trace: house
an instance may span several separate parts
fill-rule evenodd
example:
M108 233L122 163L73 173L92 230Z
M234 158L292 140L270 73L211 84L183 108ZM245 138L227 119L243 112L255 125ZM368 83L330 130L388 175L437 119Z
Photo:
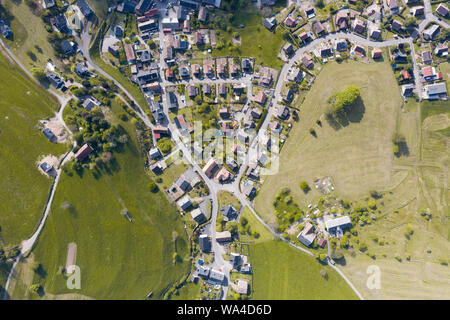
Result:
M225 274L217 270L213 269L212 268L209 277L209 281L213 283L214 284L222 284L225 278Z
M191 70L194 76L199 77L200 73L201 73L201 69L200 65L196 64L192 64L191 66Z
M299 83L302 81L304 74L304 73L300 68L294 67L289 70L287 75L286 77L287 81L293 82L295 83Z
M201 266L198 266L197 271L198 276L204 279L208 279L208 278L210 274L210 268Z
M5 21L0 19L0 32L4 38L12 39L11 38L13 37L13 33L9 26L10 25L7 25Z
M83 161L93 150L88 144L84 144L78 151L74 156L77 161Z
M299 34L299 37L301 41L305 43L309 38L310 40L310 35L308 33L304 32L303 32Z
M424 86L424 93L423 98L426 99L431 100L440 99L447 99L447 90L445 81L440 83L432 84Z
M403 62L407 61L407 55L403 53L400 49L397 48L392 51L392 57L395 62Z
M408 70L403 70L401 74L401 78L404 80L410 80L412 79L411 75Z
M317 244L319 247L324 248L326 244L327 240L323 238L320 238L317 242Z
M290 57L294 52L294 51L293 47L291 43L286 43L288 44L284 45L282 49L283 51L286 55L286 56Z
M43 0L43 5L44 9L49 9L54 6L55 6L55 1L53 0Z
M277 108L275 115L279 118L279 119L284 120L288 119L289 115L289 110L286 106L282 105L279 105Z
M77 3L77 5L79 8L84 17L88 19L89 18L93 15L93 11L92 10L86 1L87 0L78 0Z
M424 15L425 11L424 13L424 6L417 6L412 8L411 7L410 13L414 16L419 16Z
M316 237L316 234L314 233L315 229L313 225L309 222L308 221L302 230L298 235L297 238L300 242L306 246L310 246L314 241Z
M65 55L69 55L73 53L74 51L74 50L73 46L71 42L66 40L63 40L60 45L61 45L61 49L62 51Z
M310 19L315 17L315 12L313 7L309 7L305 9L304 12L307 18Z
M242 263L241 255L238 253L236 253L232 252L231 254L230 252L230 256L229 260L233 268L233 269L237 269Z
M229 72L232 77L237 77L238 75L239 70L239 66L236 64L230 64L229 67Z
M178 200L177 203L179 207L183 210L186 210L192 206L192 202L189 196L187 195L185 195L185 196Z
M342 39L343 40L338 40L336 43L336 51L343 52L341 51L346 51L347 49L347 45L346 41Z
M443 3L440 3L436 9L436 13L443 17L446 17L448 15L449 11L448 7Z
M240 272L244 274L250 274L252 273L252 269L250 264L246 264L240 268Z
M82 64L79 63L75 66L74 71L78 76L83 77L89 76L90 72L89 72L88 68L87 68Z
M319 48L320 52L320 56L323 58L325 58L331 56L333 54L332 49L331 47L326 46Z
M190 213L194 221L197 221L195 222L200 223L207 219L206 218L204 214L199 207L195 209L190 212Z
M217 169L218 169L218 165L214 158L211 158L203 168L202 170L207 177L211 179L214 175Z
M434 52L437 56L447 56L448 54L448 46L444 44L440 43L435 47Z
M159 152L158 148L154 147L150 149L149 154L150 158L153 159L159 159L157 158L161 157L161 155L160 150Z
M158 29L158 20L154 19L151 19L138 23L138 28L141 33L154 32L156 32Z
M177 109L178 107L178 101L176 96L174 92L168 92L166 91L165 97L168 104L169 109L172 110Z
M64 33L69 33L70 31L70 30L67 25L67 21L65 16L63 15L65 14L60 14L55 16L51 19L52 23L52 24L59 32Z
M335 234L338 232L342 232L342 230L350 228L353 225L349 216L344 216L337 218L333 219L329 219L325 221L325 226L327 231L331 234Z
M305 68L309 69L313 69L314 65L312 58L307 54L305 54L301 59L301 61Z
M159 74L158 69L152 69L148 70L139 70L139 71L135 77L139 84L141 85L148 84L146 83L157 81L159 78Z
M58 76L52 73L48 73L47 76L48 81L49 79L50 84L54 86L57 90L58 89L64 85L64 83L62 79Z
M256 190L253 185L249 184L248 185L244 185L244 187L242 189L242 193L247 197L253 197L256 191Z
M258 108L252 108L250 114L253 119L257 119L261 118L262 114L262 111Z
M161 136L168 136L169 134L170 133L168 128L163 126L158 125L153 128L153 135L155 139L156 140L162 139L161 138Z
M403 24L399 21L395 19L391 24L391 26L393 30L398 32L402 30Z
M249 73L247 72L251 72L252 67L249 59L244 59L244 57L241 61L241 67L243 71Z
M356 18L353 25L353 30L358 33L361 34L363 34L365 30L365 22L361 20Z
M398 5L398 0L387 0L387 3L389 8L392 14L393 13L398 13L399 10Z
M287 27L292 28L294 28L297 24L296 19L295 21L292 17L288 16L285 20L284 23Z
M428 65L432 64L432 58L431 53L430 51L426 51L422 53L422 61L423 63Z
M168 81L170 81L174 80L174 73L172 69L168 68L165 71L165 76Z
M274 17L270 17L272 18L267 18L263 20L263 24L269 31L273 31L276 26L277 22L276 18Z
M195 32L194 33L194 44L198 46L199 45L203 44L203 37L201 33L197 31Z
M189 69L186 67L182 67L179 69L179 73L182 78L189 78L190 76Z
M43 132L44 136L50 141L52 142L57 140L56 136L54 134L49 128L45 128L42 132Z
M204 252L210 252L211 250L211 242L207 234L203 234L199 236L199 246L201 251Z
M152 56L150 51L148 50L139 50L135 53L138 61L142 63L147 64L150 62L151 62Z
M112 54L114 57L118 58L119 56L119 51L120 47L119 47L118 43L113 44L109 45L108 50L108 52Z
M412 93L413 95L414 85L410 84L404 84L406 85L402 85L402 96L407 97L412 95Z
M348 28L348 15L346 11L340 10L336 15L336 25L339 30L344 30Z
M217 174L215 178L215 181L218 183L224 183L231 179L234 176L224 167L222 167Z
M322 24L318 21L314 23L313 24L312 26L315 31L318 35L320 35L325 32L325 30Z
M372 52L372 58L375 59L382 58L382 50L379 48L375 49L373 49Z
M198 20L201 22L206 22L207 14L207 12L206 7L202 6L199 11L198 16Z
M378 29L372 29L370 35L371 38L376 40L380 38L381 34L381 31Z
M423 32L423 36L425 40L431 40L435 38L439 33L440 29L439 25L434 24L429 28Z
M365 51L364 47L363 47L359 45L355 45L355 47L353 49L354 53L359 56L365 56Z
M253 101L262 105L264 105L265 104L267 100L267 96L264 92L264 91L260 90L254 98Z
M427 67L422 68L422 74L425 80L428 81L432 81L436 79L437 75L435 68L431 66L427 66Z
M203 84L202 86L202 90L203 94L208 95L212 94L211 93L211 86L208 84Z
M223 96L227 94L227 88L225 84L224 83L220 83L218 86L218 91L219 95L222 95Z
M47 163L48 162L45 162L41 163L39 167L40 167L43 172L47 174L53 170L53 166Z
M127 61L128 61L128 64L132 64L135 63L136 59L135 53L133 47L131 43L124 43L124 49Z
M91 97L90 97L86 99L85 100L82 105L84 109L88 110L86 111L91 111L95 106L99 106L100 104L95 98Z
M382 18L383 16L382 11L382 7L374 2L372 6L367 7L367 14L370 20L374 22L379 22Z
M189 85L187 88L187 92L189 97L192 98L196 96L197 96L198 92L198 88L197 87L193 85Z
M203 68L205 75L211 78L214 77L214 69L212 65L208 64L204 64Z
M224 231L222 232L216 232L216 241L221 243L226 242L228 242L232 240L231 233L228 231Z
M219 76L224 77L226 74L225 69L225 65L221 63L217 65L217 72Z
M226 205L228 206L222 206L220 209L221 212L225 218L227 218L228 221L235 219L237 217L237 213L236 209L232 206L230 205Z
M164 47L163 52L163 56L165 61L168 62L168 61L173 59L174 57L174 47L170 45L168 45Z

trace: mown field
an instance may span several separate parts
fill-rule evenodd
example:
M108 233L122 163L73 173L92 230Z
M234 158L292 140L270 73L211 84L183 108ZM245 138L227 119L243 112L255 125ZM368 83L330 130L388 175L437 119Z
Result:
M151 193L148 187L150 179L143 167L144 162L137 145L133 124L117 120L126 130L132 138L122 153L115 153L116 162L112 165L97 178L87 169L81 177L77 174L70 176L63 173L55 196L50 215L32 256L35 264L42 263L42 270L31 277L18 277L27 281L17 281L13 286L11 295L16 299L27 298L40 298L27 290L32 283L40 283L46 292L43 298L59 298L70 297L74 295L99 299L144 299L152 291L154 299L160 299L171 285L182 278L190 267L189 261L181 261L174 264L172 259L176 251L183 260L188 253L188 244L183 227L174 206L167 200L162 192ZM76 263L81 269L81 290L69 290L66 286L66 277L60 273L65 265L69 242L77 244ZM120 212L125 209L129 212L132 222ZM71 203L71 209L64 209L63 203ZM29 268L25 268L22 274L29 272ZM112 108L120 110L114 103Z
M449 102L428 102L418 103L411 99L406 105L402 101L390 67L387 63L365 64L350 62L339 65L334 63L324 67L300 108L299 121L294 127L280 157L280 172L276 175L267 177L256 199L256 209L267 222L277 226L272 204L274 195L283 187L290 187L294 201L304 208L310 203L315 204L322 197L327 197L314 188L313 183L316 178L330 176L334 182L335 190L330 196L351 201L353 207L366 205L370 198L370 191L375 190L383 195L376 201L375 220L363 227L357 226L357 240L367 244L368 251L351 254L344 249L345 257L341 263L343 271L367 299L448 299L449 275L448 258L450 254L448 208L448 146ZM347 123L332 126L323 115L328 97L350 85L357 85L361 90L361 100L357 105L358 113L354 113ZM379 266L381 271L381 289L369 290L366 284L368 275L365 270L371 265ZM402 135L406 141L402 156L394 155L392 139L396 133ZM301 181L307 181L313 189L305 195L299 186ZM310 127L317 131L317 137L312 136L309 132ZM410 226L414 234L406 236L406 230ZM315 121L319 119L323 122L321 128ZM423 215L424 211L431 213L430 217ZM373 258L368 257L369 251Z
M333 270L327 266L322 266L313 258L281 241L272 240L250 246L250 257L253 267L253 299L274 300L294 299L299 300L323 300L332 299L343 300L358 299L356 295L340 276ZM327 271L327 278L322 277L320 273L321 269Z
M0 52L0 160L0 177L0 209L2 213L0 217L1 237L7 246L19 245L21 241L30 237L37 226L43 212L53 180L39 172L37 165L39 157L51 154L59 156L68 150L68 145L50 143L38 128L39 120L53 117L59 106L56 100L36 83L30 79L16 66L7 61Z
M258 239L245 235L241 235L239 240L249 244L249 260L253 268L252 285L252 299L272 300L295 299L301 300L316 299L341 299L345 300L358 299L355 293L337 273L332 269L319 263L315 258L304 253L275 238L255 217L247 207L243 211L241 218L245 216L252 231L257 231L260 235ZM328 273L326 279L320 274L322 269Z
M276 225L272 202L276 193L284 187L289 187L295 200L302 208L322 194L312 186L315 179L326 176L332 176L337 195L346 198L357 198L367 195L370 190L383 187L389 180L391 166L393 155L391 142L394 133L396 117L401 101L389 63L366 64L350 61L342 64L332 63L326 66L317 78L300 109L298 122L294 126L280 156L280 171L275 175L266 177L264 184L256 199L255 208L267 222ZM360 89L362 98L347 121L340 124L329 124L324 114L328 107L327 101L330 96L351 85L357 85ZM305 180L313 189L305 195L298 185ZM309 133L310 128L314 128L317 133L317 138ZM315 123L320 119L323 127Z

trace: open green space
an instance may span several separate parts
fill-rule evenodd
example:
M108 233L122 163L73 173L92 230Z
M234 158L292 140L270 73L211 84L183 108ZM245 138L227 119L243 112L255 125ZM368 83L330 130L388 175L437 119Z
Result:
M323 195L314 187L314 181L321 177L330 176L334 183L336 194L349 199L366 195L370 190L382 187L388 182L392 158L392 139L395 127L395 119L401 102L398 87L387 62L368 64L349 61L341 64L331 63L324 68L317 78L311 90L306 97L304 103L299 106L299 121L294 126L279 158L280 164L279 172L275 175L265 177L264 183L256 199L255 208L266 221L276 226L273 203L274 199L274 191L278 192L286 186L290 189L294 201L302 207ZM362 94L351 113L343 119L327 121L325 114L329 109L328 98L351 85L358 86ZM311 190L305 193L299 186L303 180L311 186ZM317 136L311 134L309 129L314 129ZM316 123L320 119L320 125Z
M344 300L357 299L357 296L341 277L333 270L330 267L322 265L311 257L305 254L283 242L279 241L268 241L250 246L250 258L253 268L253 298L267 300L300 299L340 299ZM327 271L327 276L325 279L320 273L321 269Z
M29 288L31 281L42 285L45 293L44 297L57 295L62 297L66 294L76 294L99 299L145 299L149 293L153 292L152 298L161 299L169 288L183 277L191 266L186 258L188 254L188 242L174 204L169 203L162 192L152 193L149 189L150 178L144 168L144 159L137 144L134 121L125 122L116 119L117 123L124 127L130 137L128 144L120 151L114 152L112 161L94 174L87 167L81 175L77 174L63 173L53 202L51 212L33 253L35 263L40 263L42 271L34 275L29 283L17 283L17 296L13 289L13 298L40 298L21 287ZM81 268L81 289L69 290L66 285L66 276L61 273L66 264L69 243L75 243L77 247L75 263ZM113 102L112 107L115 115L122 109ZM179 257L176 262L173 260L175 251Z
M30 237L37 226L45 206L53 179L41 173L36 166L40 157L51 154L59 156L68 150L68 146L63 144L56 144L47 140L39 128L39 120L51 118L58 109L58 104L55 98L51 96L35 82L27 77L17 66L11 64L0 53L0 159L0 173L1 177L0 182L0 206L2 214L0 216L1 237L7 246L19 245L21 241Z
M241 204L237 198L231 193L227 191L220 191L217 196L218 197L219 207L220 208L223 206L231 205L232 206L238 211L241 209Z
M248 2L246 6L233 13L233 20L226 25L230 27L229 31L224 30L220 30L220 34L216 37L218 41L222 41L225 45L221 50L217 49L212 52L214 57L225 56L246 56L255 58L257 64L262 64L269 67L280 69L284 62L276 56L279 52L284 41L281 28L277 27L275 32L271 32L265 28L262 22L264 18L259 10L255 7L253 3ZM233 44L233 33L239 34L240 38L240 45L237 45L238 50L233 50L229 44ZM216 10L219 15L227 16L229 12Z
M9 1L7 2L3 2L5 9L11 19L10 22L11 28L14 34L14 38L11 40L7 39L5 42L19 59L23 62L26 67L30 69L34 67L44 68L50 58L56 64L61 62L59 60L54 58L54 51L51 45L47 40L48 33L40 16L34 13L28 6L25 1Z

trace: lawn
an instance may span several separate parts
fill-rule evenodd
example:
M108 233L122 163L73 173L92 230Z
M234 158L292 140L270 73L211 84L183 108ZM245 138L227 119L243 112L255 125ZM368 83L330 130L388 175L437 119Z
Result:
M251 230L249 231L253 232L255 231L259 233L259 238L254 238L256 237L246 234L240 234L240 238L241 242L250 243L258 243L266 241L275 239L271 232L265 228L257 219L252 213L248 207L245 207L241 215L240 219L245 218L250 226Z
M401 102L398 88L388 62L368 64L350 61L341 64L333 63L326 66L320 73L302 105L300 105L299 120L294 126L280 156L280 168L278 174L265 177L264 183L256 198L255 207L259 214L269 223L276 227L276 218L274 214L273 201L276 193L284 187L290 187L294 201L304 208L309 203L323 195L313 187L314 180L320 177L331 176L334 182L336 195L348 199L357 198L368 194L369 190L382 188L389 182L391 165L393 156L391 141L395 130L396 118ZM349 118L338 124L328 122L324 114L328 107L327 101L330 96L351 85L357 85L360 89L362 99L357 104ZM306 194L299 187L301 181L306 181L313 189ZM316 131L317 138L310 134L310 127ZM315 122L320 119L322 127Z
M182 278L190 268L189 260L184 260L188 254L188 244L183 227L174 205L168 202L162 192L154 193L150 192L148 185L150 178L144 170L144 162L137 145L132 122L118 121L127 131L131 138L122 153L115 152L116 164L110 166L110 170L101 169L101 175L96 178L87 168L81 177L77 174L70 175L63 173L57 189L50 214L33 254L36 263L41 263L43 271L40 275L35 274L31 282L42 284L47 295L43 298L60 297L69 294L76 294L99 299L144 299L152 291L154 299L161 299L172 284ZM77 245L76 263L81 269L81 290L69 290L66 286L66 277L61 274L61 269L65 266L68 244L73 242ZM17 299L38 297L27 292L17 296L13 290L12 296ZM176 251L183 260L174 264L172 259ZM113 104L115 115L122 110ZM30 283L16 285L19 289L24 286L29 287ZM131 221L123 214L124 210L131 217Z
M241 44L239 47L239 55L256 58L256 64L262 64L269 67L280 69L284 62L277 57L277 55L281 48L284 42L282 35L281 28L277 26L276 33L271 32L264 27L262 23L263 17L259 11L255 8L253 4L248 4L246 8L233 13L234 19L231 25L232 32L220 31L220 36L217 36L217 40L222 39L226 44L232 40L232 34L235 32L239 33L241 40ZM213 56L218 57L223 56L234 55L226 45L222 50L213 50ZM245 28L240 28L242 23Z
M5 41L10 48L14 53L24 64L29 69L35 67L44 68L50 58L59 67L61 67L60 60L54 58L54 51L47 39L48 33L45 29L44 24L40 16L35 15L26 4L25 1L15 2L17 1L4 2L5 9L13 16L11 23L11 28L14 34L14 39Z
M323 266L316 261L311 257L290 246L283 242L274 240L252 245L250 247L250 258L253 268L253 298L256 300L279 300L288 299L309 300L340 299L344 300L357 299L356 295L340 276L333 270L327 266ZM328 278L326 279L320 275L320 270L326 270Z
M57 145L48 141L38 128L39 120L52 117L59 107L57 101L36 83L30 79L16 66L10 65L0 53L0 160L0 173L1 177L0 184L0 209L2 213L0 217L1 235L7 246L19 245L21 241L30 237L37 226L47 201L52 179L40 173L36 166L40 156L51 154L59 156L68 150L68 146L61 144Z
M238 212L241 208L241 204L237 198L234 195L227 191L219 191L218 196L219 208L222 208L220 207L230 205L233 206Z

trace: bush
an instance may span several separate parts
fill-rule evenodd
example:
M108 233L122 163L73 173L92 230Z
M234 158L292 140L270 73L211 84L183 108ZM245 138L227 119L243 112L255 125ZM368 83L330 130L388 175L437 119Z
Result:
M158 187L154 181L150 181L148 184L148 187L151 192L154 193L158 192L159 188Z
M300 183L300 187L304 193L306 193L310 191L310 188L308 183L304 181Z

